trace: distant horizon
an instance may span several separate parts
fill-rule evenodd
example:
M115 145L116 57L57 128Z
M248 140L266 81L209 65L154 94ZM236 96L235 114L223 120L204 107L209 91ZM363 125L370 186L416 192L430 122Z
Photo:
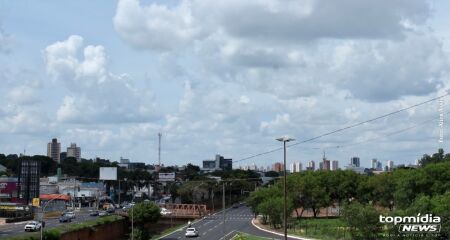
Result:
M156 163L158 158L158 133L162 133L161 146L161 161L169 165L198 164L218 153L245 165L254 162L260 165L268 165L282 160L282 151L259 154L282 147L277 137L289 135L299 142L450 93L450 14L450 2L441 0L431 2L426 0L385 2L343 1L334 2L312 1L195 1L183 0L53 1L43 0L38 2L4 1L0 9L0 123L0 152L36 154L46 153L46 144L55 136L64 147L73 142L81 147L82 156L89 158L101 157L114 160L122 156L137 162ZM288 148L288 162L306 159L320 159L324 151L333 159L344 159L355 154L361 158L361 165L369 165L372 157L384 162L393 158L397 164L407 164L446 145L450 136L447 125L449 96L302 144Z

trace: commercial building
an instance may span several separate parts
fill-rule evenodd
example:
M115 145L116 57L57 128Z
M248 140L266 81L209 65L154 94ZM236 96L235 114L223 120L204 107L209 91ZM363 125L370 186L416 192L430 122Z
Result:
M76 158L77 162L80 162L81 160L81 148L79 147L77 147L76 143L71 143L70 147L67 148L67 157L71 157Z
M339 169L339 162L337 160L333 160L331 163L331 170L333 170L334 171Z
M321 161L322 166L322 170L327 170L327 171L331 170L331 165L330 160L323 159L322 163Z
M358 157L352 157L350 160L350 166L359 167L360 167L360 158Z
M19 186L19 198L26 204L31 203L32 199L39 197L40 183L40 174L41 166L40 161L29 158L24 157L20 159L19 172L19 180L18 178ZM59 157L59 152L58 155Z
M58 142L56 138L53 138L52 141L47 144L47 156L54 160L55 161L59 163L61 163L60 162L61 144Z
M394 162L390 160L388 160L387 163L386 168L387 166L387 171L392 171L394 167Z
M232 159L227 159L222 156L218 154L215 156L215 160L204 160L203 162L203 166L202 170L208 171L223 170L232 170Z
M278 162L274 164L273 163L272 169L273 171L278 172L283 172L284 170L284 164L279 162Z
M314 161L310 161L309 163L308 161L308 165L306 169L307 170L309 170L314 171L315 169L315 162Z
M0 202L18 202L18 178L10 177L0 177Z
M302 164L299 162L294 162L296 163L292 163L291 162L290 167L289 169L291 173L294 173L302 171Z

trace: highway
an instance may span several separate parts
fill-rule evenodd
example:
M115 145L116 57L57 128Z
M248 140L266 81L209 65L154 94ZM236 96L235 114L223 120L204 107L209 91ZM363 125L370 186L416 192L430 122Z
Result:
M199 232L199 237L194 239L221 240L230 239L239 232L246 233L267 238L268 239L283 239L283 237L278 235L268 233L258 229L251 224L251 220L253 219L253 214L249 208L245 206L241 206L237 208L230 208L226 210L226 214L225 228L223 224L223 216L221 212L215 214L193 223L192 226L196 228ZM186 227L183 228L161 239L166 240L171 240L186 239L185 235Z
M0 237L18 235L16 234L24 233L24 227L28 221L24 222L12 223L3 224L5 225L0 225ZM80 212L75 211L76 217L74 220L73 218L71 223L76 223L85 221L91 219L96 218L98 217L89 216L89 212L84 210L82 211L78 211ZM52 218L50 219L45 219L45 228L48 228L57 226L63 224L71 224L69 223L61 223L59 222L59 218Z

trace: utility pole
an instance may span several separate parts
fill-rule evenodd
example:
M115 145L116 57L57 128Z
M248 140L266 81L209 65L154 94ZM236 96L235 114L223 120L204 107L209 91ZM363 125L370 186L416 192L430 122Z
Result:
M225 182L223 182L223 190L222 197L223 213L223 232L225 235Z

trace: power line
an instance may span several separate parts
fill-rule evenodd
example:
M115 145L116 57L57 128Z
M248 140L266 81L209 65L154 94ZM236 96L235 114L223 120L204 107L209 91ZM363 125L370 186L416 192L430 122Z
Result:
M449 95L449 93L447 93L447 94L436 97L423 102L418 103L389 113L380 116L354 124L341 128L337 129L333 131L322 134L314 137L291 144L285 147L290 147L299 145L304 143L313 141L326 136L330 135L347 130L353 128L363 125L367 123L373 122L380 119L388 117L407 110L426 104L443 98ZM278 151L284 149L281 147L275 149L260 153L247 157L234 161L232 162L239 162L243 161L260 156L269 154L270 153Z

